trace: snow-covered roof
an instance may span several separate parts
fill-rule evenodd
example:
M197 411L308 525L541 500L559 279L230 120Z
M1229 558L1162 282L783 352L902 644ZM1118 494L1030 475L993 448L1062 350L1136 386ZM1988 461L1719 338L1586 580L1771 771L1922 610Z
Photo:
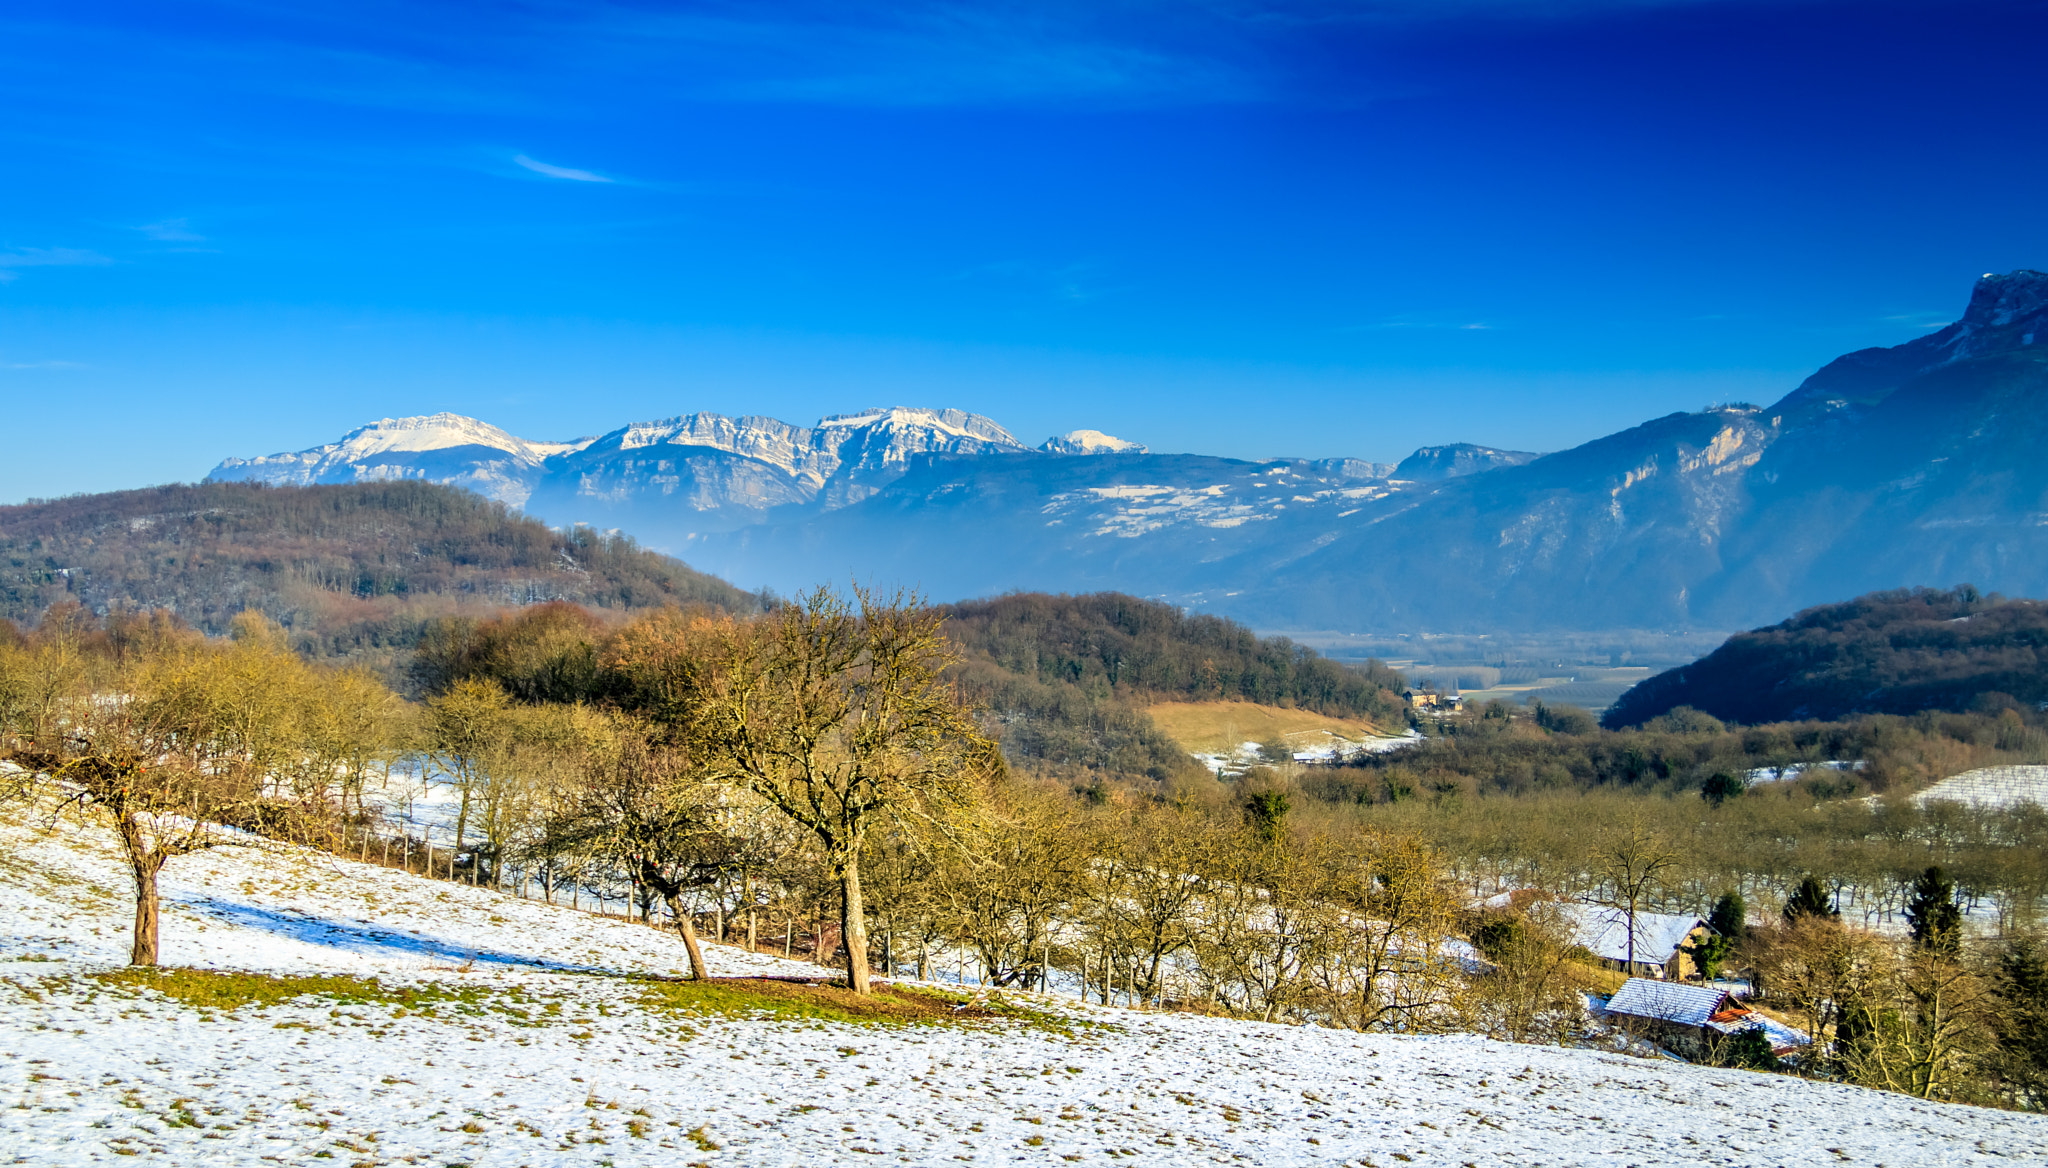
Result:
M1572 940L1603 960L1626 961L1629 956L1629 919L1626 910L1609 906L1565 903L1558 906L1572 926ZM1660 964L1668 962L1693 929L1704 923L1698 916L1661 914L1637 911L1634 922L1634 960Z
M1810 1044L1807 1034L1755 1011L1736 1004L1724 988L1670 982L1651 978L1632 978L1605 1004L1607 1013L1702 1027L1730 1036L1749 1029L1761 1029L1774 1052L1781 1055Z
M1728 997L1726 990L1646 978L1630 978L1606 1005L1606 1012L1696 1026L1705 1026L1725 1007Z

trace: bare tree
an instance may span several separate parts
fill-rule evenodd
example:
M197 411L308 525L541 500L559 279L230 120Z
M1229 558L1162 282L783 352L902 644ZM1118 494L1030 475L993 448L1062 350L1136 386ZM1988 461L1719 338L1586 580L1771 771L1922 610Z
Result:
M755 792L815 837L841 894L840 915L850 988L869 993L868 936L859 862L869 830L886 818L916 818L937 826L945 813L971 801L981 783L1003 771L1000 753L941 674L957 657L937 615L900 593L886 599L856 588L853 603L822 587L754 622L707 625L716 638L689 720L707 773Z
M1478 924L1473 939L1491 967L1474 980L1479 1029L1492 1036L1518 1042L1563 1042L1577 1029L1583 1010L1578 995L1579 986L1571 959L1570 926L1552 901L1536 901L1520 914L1499 914Z
M510 695L493 680L464 678L427 702L423 727L427 761L455 787L459 798L453 848L459 857L473 817L492 796L493 782L505 776L504 749L512 733L512 707Z
M685 892L713 884L734 850L722 826L730 810L723 791L699 778L684 752L655 741L649 725L629 715L584 715L581 720L581 781L548 833L555 847L587 851L625 870L632 883L663 900L685 945L693 978L704 981L710 977Z
M1676 867L1680 855L1660 834L1638 823L1623 826L1610 835L1598 855L1598 866L1614 905L1625 912L1627 929L1627 974L1634 977L1638 913L1658 889L1669 871Z
M1088 857L1071 819L1050 799L1018 798L988 815L976 827L966 849L939 844L918 847L915 839L908 840L910 856L897 858L915 861L921 852L939 861L925 870L921 900L952 924L960 939L976 952L995 985L1046 983L1053 936L1062 918L1069 914Z
M1329 947L1330 959L1319 964L1317 976L1327 993L1329 1017L1356 1030L1431 1031L1445 1029L1464 1020L1468 969L1448 942L1455 934L1461 899L1435 856L1416 839L1368 831L1338 846L1326 845L1327 896L1346 912Z
M213 847L274 839L330 843L331 807L325 800L265 792L275 760L293 757L292 713L256 712L250 682L265 677L281 701L310 692L309 666L267 644L238 644L230 649L193 645L117 669L80 655L54 654L41 662L64 675L35 679L44 692L61 693L57 717L38 721L33 710L9 729L4 752L33 779L24 792L96 817L114 830L128 862L136 891L130 964L149 967L159 962L160 873L169 860ZM249 699L234 717L221 719L218 695L225 686Z

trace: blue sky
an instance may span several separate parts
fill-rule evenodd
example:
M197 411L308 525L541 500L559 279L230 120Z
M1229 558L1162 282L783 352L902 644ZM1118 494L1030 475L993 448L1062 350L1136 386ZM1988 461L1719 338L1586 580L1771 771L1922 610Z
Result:
M951 405L990 414L1031 442L1074 427L1102 428L1170 451L1395 459L1420 444L1463 440L1546 451L1713 400L1771 400L1837 353L1909 339L1957 315L1976 274L2048 265L2048 102L2040 78L2044 4L1528 2L1489 0L741 4L17 2L0 11L0 387L10 451L0 463L0 501L196 478L222 457L305 448L376 417L458 410L537 438L568 437L697 409L797 420L879 404Z

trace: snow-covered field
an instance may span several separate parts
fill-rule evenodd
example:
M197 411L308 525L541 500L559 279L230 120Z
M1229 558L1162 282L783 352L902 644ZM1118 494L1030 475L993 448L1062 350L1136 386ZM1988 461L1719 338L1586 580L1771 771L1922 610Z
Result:
M2048 766L2015 765L1983 768L1966 772L1943 780L1913 796L1914 804L1920 806L1939 801L1953 802L1976 808L2007 808L2029 803L2048 809Z
M127 1154L190 1165L753 1165L1006 1163L1507 1164L2007 1165L2048 1162L2048 1118L1942 1105L1787 1078L1457 1037L1403 1038L1078 1006L1072 999L1014 998L1059 1019L910 1026L678 1016L641 1005L650 983L626 974L667 974L685 966L677 940L640 925L306 853L225 850L173 862L167 871L164 953L168 963L293 974L345 973L414 992L413 1005L305 997L280 1005L204 1009L92 978L125 959L130 908L125 875L107 837L74 829L48 839L0 828L0 1162L42 1165L114 1163ZM816 967L711 945L714 973L816 972Z
M1302 745L1291 754L1296 763L1327 763L1364 754L1383 753L1422 743L1424 737L1412 729L1400 736L1349 739L1326 731L1321 732L1320 739ZM1257 741L1244 741L1225 753L1191 753L1194 759L1219 776L1238 775L1264 761L1264 746ZM1297 735L1305 740L1314 736Z

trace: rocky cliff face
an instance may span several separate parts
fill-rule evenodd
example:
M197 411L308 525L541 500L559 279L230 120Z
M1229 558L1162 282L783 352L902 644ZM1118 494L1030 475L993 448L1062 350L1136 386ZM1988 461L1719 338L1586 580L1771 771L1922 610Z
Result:
M762 417L731 418L707 412L624 427L548 464L527 508L555 522L583 522L675 537L694 532L727 530L756 523L792 509L835 509L866 498L902 474L911 459L925 455L982 455L1021 452L1025 447L991 419L955 410L896 408L827 417L811 428Z
M1832 361L1776 405L1773 411L1797 422L1806 422L1831 413L1873 407L1910 382L1947 366L1963 365L1981 357L2025 351L2036 346L2048 346L2048 273L2022 270L2002 275L1986 274L1976 283L1962 319L1936 332L1898 347L1860 350Z
M1391 477L1414 481L1433 482L1510 466L1522 465L1539 457L1537 453L1501 450L1469 444L1455 444L1446 446L1422 447L1395 467Z

